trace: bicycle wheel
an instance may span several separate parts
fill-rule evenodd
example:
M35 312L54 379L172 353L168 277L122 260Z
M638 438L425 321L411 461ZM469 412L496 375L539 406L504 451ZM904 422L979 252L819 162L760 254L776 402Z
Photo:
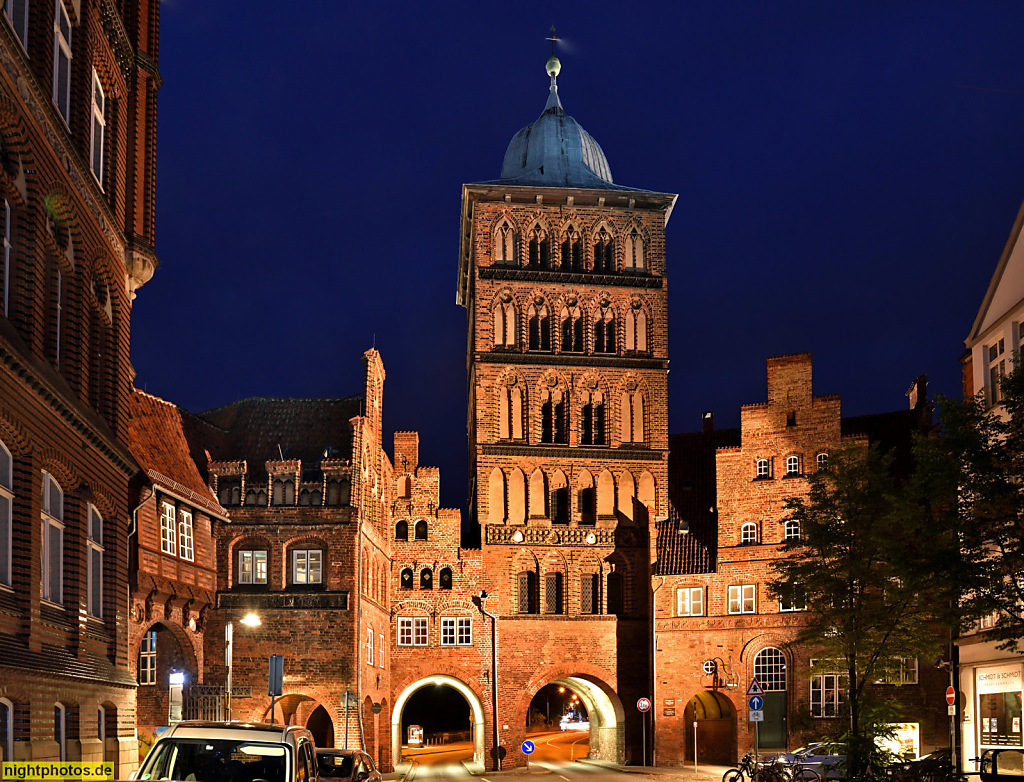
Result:
M786 782L782 775L776 770L770 767L757 768L752 777L752 782Z
M792 774L793 782L822 782L822 777L818 772L810 768L794 768Z
M730 769L723 774L722 782L744 782L744 777L743 772L738 769Z

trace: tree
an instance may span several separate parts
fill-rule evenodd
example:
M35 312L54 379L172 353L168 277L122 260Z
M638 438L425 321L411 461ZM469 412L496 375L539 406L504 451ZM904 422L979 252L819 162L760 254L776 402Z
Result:
M998 648L1015 649L1024 635L1024 367L1015 353L1013 370L999 382L1000 406L989 408L983 393L964 401L940 399L940 418L945 434L944 439L920 443L919 451L921 494L932 497L937 524L953 532L959 543L959 557L949 565L950 579L958 586L957 603L958 631L968 630L979 618L992 616L995 624L989 632L991 638L1001 641Z
M847 751L848 772L856 778L867 769L875 738L894 717L868 685L877 681L899 682L905 659L933 655L943 643L935 625L947 618L943 607L947 586L935 571L936 564L948 554L947 536L937 535L927 504L920 502L914 481L897 482L893 475L893 457L854 442L829 455L829 469L808 477L809 493L787 500L788 520L799 523L800 537L788 540L783 550L790 556L777 560L771 591L785 601L799 595L807 608L796 640L813 648L819 661L815 671L841 673L846 677Z

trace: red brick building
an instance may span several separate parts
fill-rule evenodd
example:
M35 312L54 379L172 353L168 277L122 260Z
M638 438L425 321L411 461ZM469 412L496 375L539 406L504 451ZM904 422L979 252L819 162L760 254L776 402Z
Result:
M157 69L158 3L144 0L114 4L97 0L30 2L6 2L0 30L0 217L3 233L0 255L0 754L5 760L54 759L113 760L119 777L135 766L135 681L130 672L127 605L128 539L133 509L128 486L138 468L127 448L130 391L129 340L132 299L155 269L153 210L156 94L161 82Z
M787 536L800 535L796 522L786 521L785 499L807 493L806 476L827 466L828 454L846 440L879 445L906 460L913 434L931 428L931 413L922 378L910 390L911 408L894 413L842 418L839 396L813 396L811 355L799 354L768 359L768 402L743 406L740 430L715 431L711 414L706 414L703 432L672 437L672 514L659 527L654 580L655 753L658 764L674 765L693 758L695 740L701 761L727 763L753 748L753 723L748 722L746 690L755 675L764 690L764 722L759 725L759 745L768 748L793 746L844 730L837 719L843 696L840 676L810 674L812 650L793 645L803 605L770 597L767 584L774 576L770 568ZM907 722L915 725L921 753L949 743L943 696L947 672L917 659L906 661L904 683L894 694L904 703Z

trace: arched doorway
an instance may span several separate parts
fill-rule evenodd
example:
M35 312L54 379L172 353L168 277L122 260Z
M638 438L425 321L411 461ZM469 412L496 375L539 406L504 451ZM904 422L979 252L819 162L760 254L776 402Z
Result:
M334 726L330 716L327 711L322 705L318 705L310 715L307 721L306 726L313 736L316 747L321 748L334 748Z
M400 762L402 756L403 734L403 713L411 698L417 693L427 687L438 687L449 688L459 694L469 706L469 718L473 761L482 767L484 762L484 751L485 729L483 706L477 694L461 680L449 675L433 675L414 682L404 689L397 698L392 712L391 741L392 750L391 755L395 763Z
M754 675L764 691L763 720L758 727L758 743L761 748L783 748L787 746L787 668L785 654L775 647L766 647L757 653L754 659Z
M692 761L694 757L694 733L696 733L696 748L698 761L709 764L726 765L732 764L736 759L736 732L735 709L730 699L719 691L703 691L691 698L684 711L684 725L691 726L696 723L696 729L686 729L686 760Z
M144 737L151 735L155 728L167 725L172 712L177 719L211 718L206 713L194 713L200 702L190 697L193 686L198 682L198 667L196 654L191 641L180 626L160 621L152 624L139 636L134 658L135 670L139 687L137 692L136 719ZM175 681L173 693L171 686L172 677Z
M547 685L565 688L567 692L577 695L581 706L577 711L578 716L586 715L589 728L589 741L587 753L579 750L575 757L587 757L622 764L626 761L625 740L625 716L620 700L614 690L595 677L584 674L561 675L541 684L537 689L530 693L522 708L525 726L529 719L530 705L537 694Z

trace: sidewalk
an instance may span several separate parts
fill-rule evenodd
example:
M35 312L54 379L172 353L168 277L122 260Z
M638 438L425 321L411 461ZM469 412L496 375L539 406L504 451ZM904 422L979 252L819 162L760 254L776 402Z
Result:
M653 777L674 777L695 782L721 782L724 773L734 767L703 764L698 763L696 769L692 763L687 766L681 767L649 766L624 766L602 761L580 758L577 762L616 770L623 773L646 775Z

